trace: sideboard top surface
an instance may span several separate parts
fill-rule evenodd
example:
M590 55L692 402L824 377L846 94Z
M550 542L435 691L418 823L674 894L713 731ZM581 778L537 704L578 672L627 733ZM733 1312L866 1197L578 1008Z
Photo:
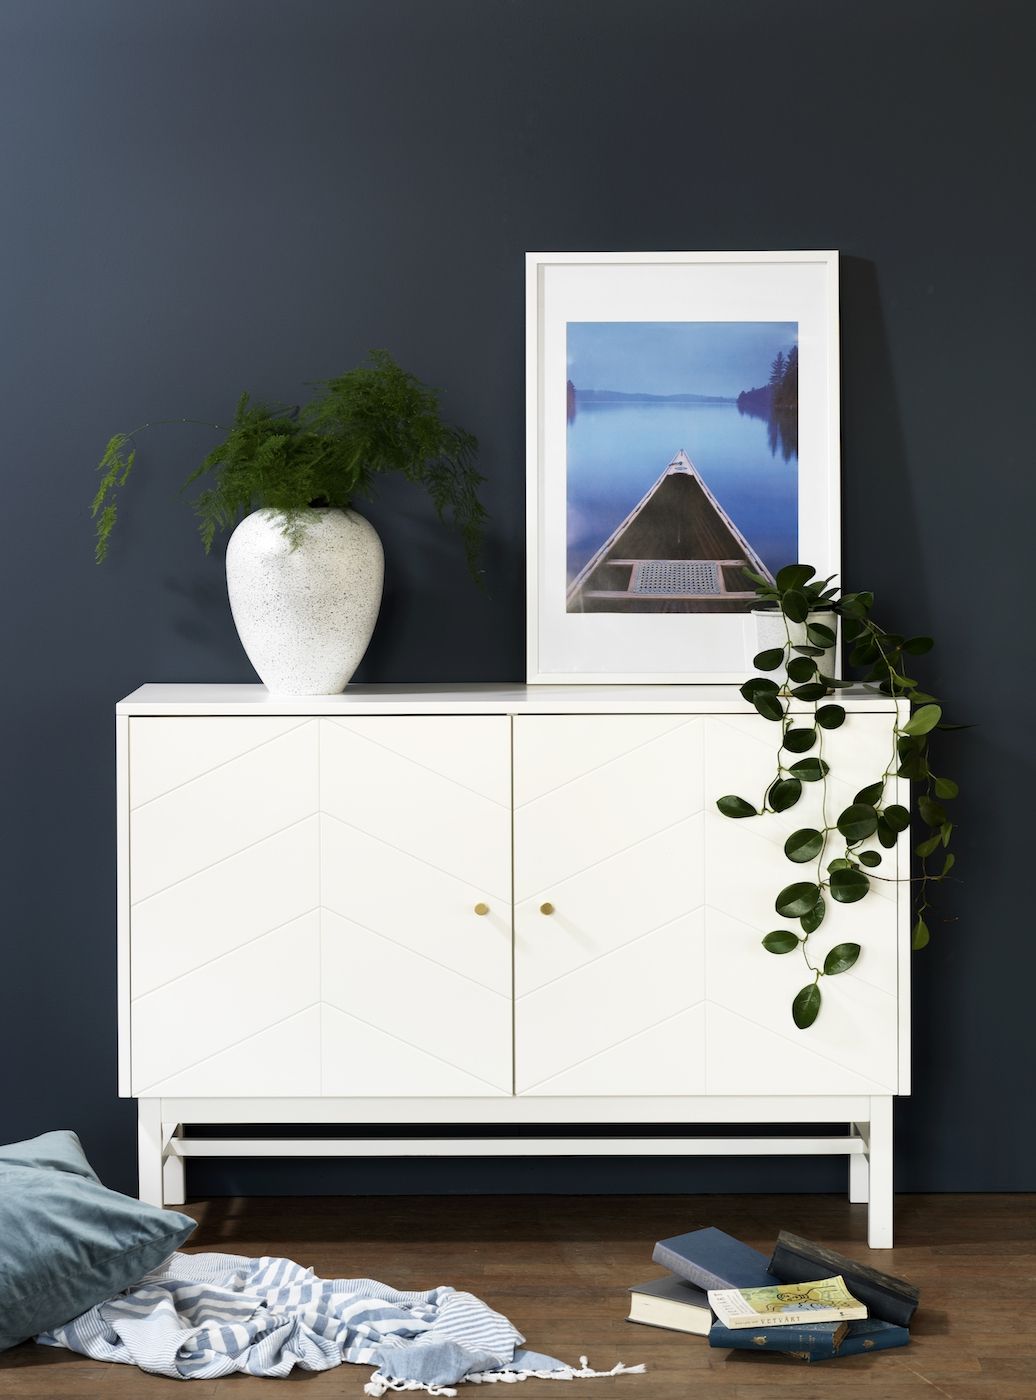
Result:
M273 696L261 684L178 684L154 683L143 685L118 703L117 713L124 716L279 715L503 714L602 713L755 713L734 685L526 685L518 683L462 684L350 685L343 693L330 696ZM852 712L891 713L898 705L891 698L863 687L840 690L833 699ZM813 706L792 700L792 713L808 713ZM905 712L906 702L899 701L899 708Z

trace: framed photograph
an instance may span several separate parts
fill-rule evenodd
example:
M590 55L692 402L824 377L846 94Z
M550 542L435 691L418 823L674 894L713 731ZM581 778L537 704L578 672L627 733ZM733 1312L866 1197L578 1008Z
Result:
M527 253L528 578L528 679L530 683L724 683L744 681L756 652L753 585L745 570L770 578L787 562L809 562L824 576L839 570L838 255L826 251L743 253Z

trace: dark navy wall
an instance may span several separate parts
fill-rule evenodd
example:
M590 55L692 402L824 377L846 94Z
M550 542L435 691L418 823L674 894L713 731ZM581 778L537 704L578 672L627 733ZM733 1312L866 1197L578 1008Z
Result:
M839 5L813 0L6 0L0 6L0 376L3 396L2 895L0 902L0 1141L73 1125L111 1185L133 1186L134 1106L115 1097L113 701L144 680L245 681L252 678L229 618L220 557L204 557L177 485L211 440L201 428L165 428L142 440L139 470L108 565L95 569L87 509L94 463L111 432L179 414L222 422L242 388L283 400L384 345L418 375L445 388L448 413L479 435L492 520L489 599L468 585L457 546L412 490L388 486L370 511L388 550L387 603L360 680L510 680L523 675L523 252L527 249L842 249L845 582L877 591L886 617L941 640L923 673L977 729L954 741L948 763L961 776L959 886L927 952L915 959L915 1097L897 1107L901 1189L1034 1189L1036 1128L1029 1108L1035 975L1030 830L1034 781L1032 606L1026 585L1033 534L1033 9L1023 0L881 0ZM474 1163L436 1175L443 1189L836 1189L843 1169L826 1162ZM194 1191L427 1189L428 1173L412 1164L272 1164L198 1166Z

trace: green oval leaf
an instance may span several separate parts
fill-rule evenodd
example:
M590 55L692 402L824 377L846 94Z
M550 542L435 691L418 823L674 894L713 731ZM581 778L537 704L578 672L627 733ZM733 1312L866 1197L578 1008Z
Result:
M892 804L884 809L883 815L888 825L892 831L897 833L906 830L910 824L910 814L907 808L899 804Z
M834 870L852 868L852 862L842 857L831 860L826 867L829 873L836 871Z
M766 800L769 807L775 812L781 812L787 810L796 804L801 795L802 789L801 782L795 778L782 778L775 781L768 791Z
M791 589L799 589L811 579L815 577L816 571L814 567L798 563L793 563L783 567L778 571L775 581L778 589L784 592Z
M793 753L802 753L807 751L815 745L817 738L816 730L810 728L791 728L784 734L783 747Z
M875 808L880 801L884 788L884 783L880 780L858 791L854 799L854 803L862 803Z
M770 721L778 721L783 720L785 713L784 708L776 694L766 693L761 693L754 696L751 702L756 710L761 716Z
M927 704L916 710L908 721L902 728L902 732L908 735L917 736L927 734L938 725L942 715L941 707L936 704Z
M929 943L930 937L930 931L925 921L922 917L918 917L912 931L911 948L916 951L922 949Z
M819 886L811 882L797 882L785 887L779 894L775 902L775 907L778 913L787 918L800 918L814 908L821 895Z
M808 782L819 781L825 777L829 771L829 765L823 760L814 757L799 760L790 767L789 771L801 781Z
M822 647L826 650L834 646L836 640L834 631L825 624L817 623L807 623L807 639L811 644Z
M783 662L785 655L785 647L765 650L757 654L753 660L753 664L758 670L769 671L777 669Z
M826 912L826 904L822 896L821 896L814 908L800 918L800 925L803 931L807 935L811 934L817 930L823 922Z
M874 602L874 595L869 590L857 593L843 594L840 603L840 611L846 616L859 619L865 618Z
M827 704L820 707L815 714L816 722L824 729L831 730L839 727L844 723L846 712L842 706L835 704Z
M805 622L809 612L809 602L805 594L795 587L783 593L782 602L783 611L789 620L799 623Z
M929 768L923 756L918 754L908 754L902 761L896 772L896 776L904 778L910 781L923 781L930 776Z
M854 903L865 897L870 887L869 877L862 871L854 868L833 871L830 880L830 890L832 898L840 903Z
M934 787L937 797L946 800L955 799L959 794L959 785L954 781L947 778L936 778Z
M760 815L758 810L740 796L732 795L727 795L717 799L716 806L723 815L732 818L742 818Z
M941 834L937 834L919 843L915 848L917 856L924 859L934 853L943 840Z
M820 647L807 644L794 644L793 651L803 656L810 657L815 657L823 655L825 649Z
M797 698L803 701L810 702L824 698L827 693L827 687L817 682L808 682L793 687L792 694Z
M801 989L794 999L792 1005L792 1014L795 1025L800 1029L807 1029L816 1021L821 1005L821 995L819 987L816 983L812 983Z
M944 860L940 878L949 874L955 864L956 858L953 853L947 853Z
M860 954L860 945L855 943L842 943L832 948L826 956L823 970L825 975L837 975L850 969L856 962Z
M775 694L779 691L778 683L764 677L752 677L740 687L740 693L747 701L752 702L756 696L766 693Z
M803 863L816 858L823 848L824 842L823 834L818 830L810 828L803 828L792 833L787 839L784 845L785 854L790 861L797 863Z
M816 673L817 669L815 661L811 657L803 656L796 656L787 663L787 673L790 680L797 683L808 682Z
M878 823L878 814L872 806L861 802L855 802L841 813L837 821L838 830L851 845L868 838L876 832Z
M931 799L925 795L921 795L918 799L918 810L926 824L932 827L940 827L947 819L947 814L941 804Z
M775 930L765 936L762 940L762 945L770 952L774 954L784 954L798 947L800 940L794 933L786 930Z
M881 845L887 849L892 849L897 844L897 833L887 820L883 812L878 818L877 837Z
M920 655L928 652L934 647L934 639L925 635L906 639L903 643L903 650L912 655Z
M882 857L878 851L871 850L858 853L858 860L864 865L871 868L876 867L881 864Z

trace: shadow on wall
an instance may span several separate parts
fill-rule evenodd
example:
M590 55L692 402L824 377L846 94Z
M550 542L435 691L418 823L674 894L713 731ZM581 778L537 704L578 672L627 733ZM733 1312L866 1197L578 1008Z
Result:
M851 256L840 257L840 316L843 327L851 327L851 334L842 334L842 520L853 522L851 536L856 541L881 541L881 549L866 548L866 575L856 576L856 561L850 552L842 555L845 587L889 591L910 599L910 608L922 617L929 613L926 579L914 564L920 544L920 519L907 458L902 421L876 267L871 261Z

